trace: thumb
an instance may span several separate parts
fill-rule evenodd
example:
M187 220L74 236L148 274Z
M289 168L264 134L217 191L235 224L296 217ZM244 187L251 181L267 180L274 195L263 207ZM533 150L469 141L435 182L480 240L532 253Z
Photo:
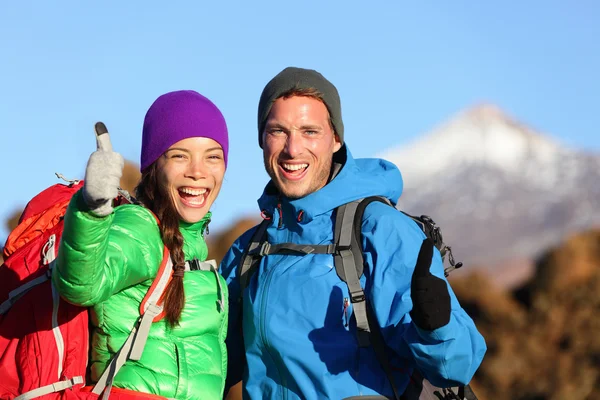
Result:
M104 123L98 121L95 125L96 138L97 146L97 150L99 151L112 152L112 146L109 134L106 127Z
M428 238L423 240L418 256L414 272L413 273L413 279L416 277L424 277L430 275L430 268L432 260L433 254L433 249L434 245L432 240Z

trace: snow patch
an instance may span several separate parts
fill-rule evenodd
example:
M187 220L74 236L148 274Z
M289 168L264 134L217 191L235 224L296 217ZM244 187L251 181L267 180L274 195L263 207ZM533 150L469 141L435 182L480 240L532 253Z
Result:
M570 152L554 141L541 135L513 120L496 107L485 104L460 113L446 123L436 128L430 133L407 145L394 148L378 156L396 164L402 172L407 187L411 187L431 177L443 177L451 170L462 166L468 168L479 165L483 165L495 168L516 179L529 179L536 185L550 187L556 184L559 171L557 164L563 158L567 156Z

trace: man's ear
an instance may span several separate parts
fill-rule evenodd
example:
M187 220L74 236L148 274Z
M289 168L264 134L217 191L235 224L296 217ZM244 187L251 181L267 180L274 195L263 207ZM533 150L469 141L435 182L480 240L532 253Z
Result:
M261 132L259 134L259 144L261 149L264 149L265 135L265 129L263 128Z
M334 147L334 153L341 149L342 145L342 143L337 133L335 135L334 133L334 138L335 142Z

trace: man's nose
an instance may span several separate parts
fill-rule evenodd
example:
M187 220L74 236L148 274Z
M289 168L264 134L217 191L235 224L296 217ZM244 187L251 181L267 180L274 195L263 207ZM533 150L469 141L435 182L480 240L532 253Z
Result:
M288 155L293 158L301 154L303 147L301 134L298 132L291 132L287 137L285 150Z

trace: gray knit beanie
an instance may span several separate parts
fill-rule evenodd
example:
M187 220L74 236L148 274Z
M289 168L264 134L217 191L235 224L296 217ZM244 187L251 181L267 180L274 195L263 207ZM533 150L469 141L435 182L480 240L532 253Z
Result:
M315 89L322 94L324 102L328 110L335 131L343 145L343 138L344 130L342 118L340 99L336 87L318 72L314 70L291 67L287 67L273 78L265 87L261 95L258 108L258 135L259 145L262 149L262 134L273 103L285 93L293 89Z

